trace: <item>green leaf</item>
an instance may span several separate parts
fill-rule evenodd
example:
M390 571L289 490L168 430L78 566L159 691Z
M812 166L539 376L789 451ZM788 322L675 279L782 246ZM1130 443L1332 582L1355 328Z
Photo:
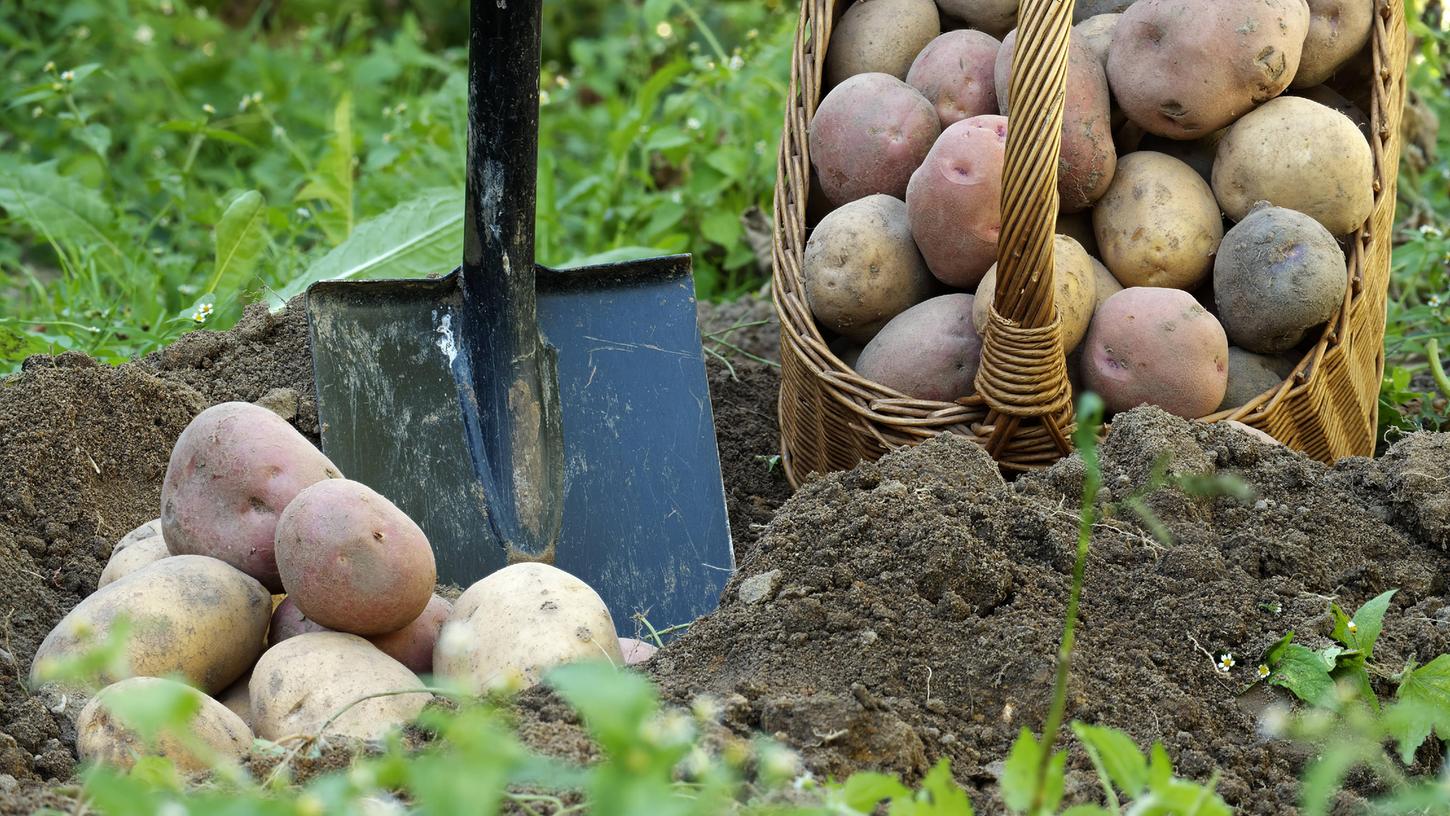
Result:
M1000 781L1001 798L1008 809L1018 813L1025 812L1031 805L1034 797L1037 771L1041 759L1042 749L1030 730L1023 728L1013 745L1004 763Z
M889 811L889 816L972 816L973 812L970 799L964 790L957 785L951 773L949 759L941 759L923 780L920 791L914 794L901 795L893 799Z
M852 810L864 814L873 813L879 804L886 800L910 795L911 791L902 784L896 777L874 772L858 772L849 777L839 791L839 802Z
M1306 702L1317 705L1326 704L1332 699L1335 684L1329 673L1331 665L1327 665L1320 654L1297 644L1290 644L1284 650L1277 664L1271 667L1273 671L1269 678L1270 684L1285 688Z
M1115 729L1089 725L1075 722L1072 727L1078 737L1106 774L1109 781L1128 797L1136 797L1148 784L1148 760L1128 735Z
M327 148L308 182L297 194L296 201L321 201L329 206L316 214L317 222L335 247L351 235L354 228L354 175L355 151L352 124L352 103L350 93L344 93L334 110L331 136L328 141Z
M1112 816L1112 812L1101 806L1095 805L1078 805L1069 808L1063 812L1062 816Z
M1264 653L1261 662L1271 668L1277 665L1282 659L1283 655L1293 640L1294 636L1294 632L1290 631Z
M581 267L608 264L620 263L658 257L664 254L661 250L648 247L625 246L594 254L574 257L559 265L559 269L571 269Z
M705 216L701 223L701 233L706 239L725 247L730 247L740 240L742 229L738 215L727 210L716 210Z
M269 297L269 305L275 310L316 282L332 280L419 278L451 271L462 258L463 240L464 196L461 190L444 188L432 190L361 223L346 241L315 262L304 272Z
M1400 744L1401 758L1408 764L1412 762L1414 754L1433 730L1442 739L1450 739L1450 655L1441 655L1429 663L1405 674L1396 692L1396 698L1421 711L1420 717L1406 717L1395 735Z
M79 249L108 248L119 257L123 254L111 238L115 215L99 194L71 178L60 175L49 165L19 166L8 172L0 171L0 209L30 227L36 235Z
M1356 646L1369 659L1373 657L1373 649L1382 631L1383 620L1391 600L1398 590L1390 590L1367 602L1357 610L1353 618L1355 626Z
M1346 775L1360 760L1360 750L1352 743L1340 742L1329 746L1305 772L1301 786L1301 806L1306 816L1321 816L1327 812Z
M242 192L229 204L214 230L215 261L212 274L201 294L215 294L219 287L225 297L239 293L254 269L257 261L267 244L265 199L257 190Z
M1173 769L1172 762L1162 744L1155 742L1150 750L1149 781L1150 787L1158 787L1167 783L1173 776Z
M666 18L674 5L675 0L646 0L643 6L643 15L647 26L652 28Z
M97 123L93 123L77 129L74 133L76 138L104 159L112 141L111 131L104 125Z
M622 671L607 662L591 661L560 666L548 672L544 681L583 716L590 733L608 753L618 756L629 753L640 737L641 727L660 709L657 693L649 681L637 673Z

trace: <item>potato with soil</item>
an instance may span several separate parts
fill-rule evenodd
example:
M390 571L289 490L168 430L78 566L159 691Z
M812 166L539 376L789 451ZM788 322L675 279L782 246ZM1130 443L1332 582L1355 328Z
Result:
M958 293L940 296L924 302L897 316L864 348L854 368L860 376L913 398L922 400L949 401L974 393L981 352L981 340L972 316L975 297Z
M609 610L597 593L579 578L549 565L529 562L510 565L473 584L457 599L435 647L433 669L439 679L454 683L473 693L535 686L549 668L570 662L607 659L618 665L624 663L619 641Z
M814 315L823 327L864 345L893 317L930 296L937 285L912 238L905 201L880 194L853 201L826 215L813 230L804 251L802 270L805 297Z
M999 113L994 77L996 57L1002 43L984 32L964 29L946 32L930 42L917 56L906 76L906 82L924 95L934 106L943 128L970 117Z
M1348 284L1346 259L1336 240L1323 226L1302 213L1280 207L1260 207L1226 234L1213 271L1214 294L1218 312L1230 339L1244 349L1261 353L1280 353L1294 348L1313 330L1330 319L1342 306Z
M337 479L318 482L303 490L284 511L276 526L276 562L288 596L306 618L328 629L362 635L374 635L397 631L418 617L430 601L437 577L434 555L426 537L417 524L385 497L359 482Z
M122 770L130 770L139 756L159 756L170 760L181 773L195 773L212 769L216 760L240 760L251 747L253 739L252 731L239 716L221 703L182 683L169 679L146 677L133 677L105 687L83 707L76 721L76 751L81 760L107 765ZM157 699L192 699L197 710L182 735L163 730L149 746L127 722L124 707L117 709L116 700L123 695L143 695ZM202 750L193 749L197 743Z
M129 620L130 632L124 649L130 676L158 677L178 675L210 694L222 690L248 670L261 651L271 611L270 595L256 580L220 560L194 555L167 557L107 585L77 604L44 639L36 654L31 675L32 685L38 685L47 664L59 659L74 658L105 642L121 619ZM106 672L99 678L106 684L126 678Z
M1137 1L1135 0L1078 0L1074 8L1073 19L1078 24L1096 17L1109 14L1119 14L1125 11Z
M1293 363L1282 357L1257 354L1231 345L1228 352L1228 378L1225 396L1217 410L1225 411L1239 408L1270 389L1280 385L1292 371Z
M162 487L162 531L172 555L201 555L221 559L254 578L274 592L282 589L274 556L274 537L278 517L302 489L319 481L340 478L339 470L299 432L271 411L249 403L228 402L204 410L187 426L174 445Z
M452 613L452 603L434 594L423 611L414 621L394 632L373 636L370 640L379 650L401 663L417 674L431 673L436 642L443 626Z
M1016 26L1018 7L1018 0L935 0L943 14L965 24L967 28L983 31L995 37L1001 36Z
M1308 99L1286 96L1271 101L1233 125L1220 141L1213 170L1212 187L1224 212L1234 221L1242 221L1259 201L1294 210L1316 219L1335 236L1344 236L1361 228L1373 210L1374 159L1368 142L1348 117Z
M1101 259L1123 285L1191 289L1205 280L1212 270L1214 257L1223 236L1223 221L1211 187L1188 165L1165 154L1141 151L1123 157L1112 185L1092 212Z
M901 80L883 73L856 74L835 87L821 102L809 127L808 149L822 192L832 205L839 206L873 194L885 194L903 199L909 179L933 146L942 130L934 107L922 94Z
M825 66L827 84L834 86L853 76L865 73L885 73L904 80L915 56L942 31L938 11L933 0L858 0L847 8L833 30L826 55Z
M1362 50L1368 42L1372 27L1376 4L1374 0L1307 0L1311 16L1300 65L1292 84L1293 88L1306 88L1321 84L1331 78L1340 66L1347 62Z
M1141 405L1154 405L1183 418L1197 418L1214 412L1223 399L1227 387L1228 343L1221 324L1188 293L1177 289L1149 287L1129 287L1109 298L1095 316L1083 348L1082 373L1085 386L1101 396L1109 412L1122 412Z
M432 698L414 673L357 635L337 632L311 632L292 637L268 650L256 664L249 687L251 709L257 736L274 741L288 735L316 735L327 721L351 704L356 703L329 726L325 734L368 740L379 739L389 731L413 720ZM417 690L417 692L358 701L376 693Z
M1093 261L1076 241L1064 235L1056 235L1054 247L1054 305L1059 315L1064 353L1070 353L1078 347L1087 332L1097 303L1096 284L1097 278L1093 268ZM998 267L994 265L980 284L973 308L974 326L985 327L994 301Z
M1091 206L1105 193L1115 174L1118 158L1113 138L1111 100L1105 71L1093 51L1081 39L1072 39L1070 43L1058 172L1058 185L1061 211L1069 213L1081 211ZM1004 40L996 60L995 79L999 104L1004 115L1011 116L1010 83L1017 31L1013 31Z
M1091 52L1106 71L1108 55L1114 34L1122 15L1118 13L1108 13L1094 16L1075 25L1072 32L1072 37L1078 40Z
M98 580L98 588L105 586L148 565L171 555L167 547L160 529L160 518L141 526L129 533L118 542Z
M947 128L912 175L906 196L911 233L934 276L948 286L972 290L995 260L1001 227L1000 203L1007 122L1005 117L988 115L966 119Z
M1113 95L1128 118L1150 133L1177 139L1197 139L1225 126L1283 92L1298 71L1303 45L1309 26L1309 8L1304 0L1139 0L1122 13L1110 51L1107 74Z
M318 632L335 631L307 618L302 612L292 597L287 596L277 605L273 611L267 637L267 646L274 646L287 639L309 632Z

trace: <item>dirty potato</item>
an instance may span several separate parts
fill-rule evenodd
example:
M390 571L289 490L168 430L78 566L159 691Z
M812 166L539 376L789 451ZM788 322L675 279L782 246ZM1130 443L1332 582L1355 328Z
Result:
M972 317L974 299L972 295L957 293L932 298L898 315L864 348L854 368L862 377L917 399L949 401L974 393L981 352L981 339Z
M901 80L882 72L853 75L829 92L821 102L810 125L807 145L821 191L835 207L878 193L904 198L908 180L936 141L942 129L933 106L922 94Z
M916 58L906 76L907 83L922 93L935 106L942 128L971 117L999 113L994 79L995 63L1001 42L984 32L964 29L946 32L930 42Z
M826 77L828 84L834 86L854 75L879 72L905 79L915 57L930 42L942 32L938 12L933 0L858 0L849 6L833 30L826 54Z
M1056 235L1054 249L1054 305L1059 316L1064 353L1070 353L1076 349L1087 333L1097 302L1096 283L1097 277L1093 269L1093 261L1076 241L1066 235ZM974 324L985 328L995 296L998 268L994 265L980 284L973 309Z
M1165 154L1143 151L1124 156L1112 185L1092 213L1101 259L1123 285L1192 289L1208 277L1223 234L1223 221L1212 189L1190 166Z
M254 736L246 723L220 702L187 685L170 679L134 676L105 687L83 707L76 721L76 750L80 759L124 770L132 768L139 756L158 756L170 760L181 773L196 773L212 769L217 760L240 760L251 747ZM182 735L163 730L149 746L137 731L128 725L122 708L116 707L118 697L139 695L191 698L198 709ZM193 750L198 742L202 750Z

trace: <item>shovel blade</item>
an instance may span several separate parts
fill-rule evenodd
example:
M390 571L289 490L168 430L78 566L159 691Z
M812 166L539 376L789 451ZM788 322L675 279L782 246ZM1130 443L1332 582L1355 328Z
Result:
M571 270L537 270L539 331L556 351L564 441L563 520L560 536L543 559L589 583L605 599L620 631L631 631L629 618L639 611L657 628L687 622L714 609L734 564L688 258L683 256ZM511 551L490 533L488 485L476 455L477 424L508 421L507 407L479 404L476 395L490 392L471 380L471 366L459 363L472 331L454 275L439 280L316 284L308 293L308 308L324 451L348 477L363 482L389 497L421 526L434 548L440 581L466 586L524 555Z

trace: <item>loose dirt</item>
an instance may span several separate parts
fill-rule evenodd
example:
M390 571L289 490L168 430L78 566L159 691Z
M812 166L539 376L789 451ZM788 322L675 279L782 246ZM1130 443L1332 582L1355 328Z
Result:
M1008 746L1020 728L1041 725L1073 557L1082 471L1077 458L1006 485L983 453L957 437L940 439L848 473L814 479L791 500L777 464L776 370L747 356L773 357L776 339L767 304L756 301L702 309L701 325L713 357L709 371L738 566L717 614L704 618L645 665L668 699L683 703L707 693L724 704L724 727L739 733L766 732L799 748L813 772L824 777L872 767L915 777L946 756L982 811L998 810L990 795ZM1388 588L1399 588L1376 656L1388 667L1450 651L1450 444L1445 436L1411 436L1379 460L1348 460L1331 469L1225 428L1191 425L1150 409L1119 417L1102 453L1109 500L1121 500L1146 485L1160 456L1175 474L1237 474L1257 491L1249 502L1158 489L1147 500L1172 537L1156 541L1140 518L1116 511L1095 529L1069 715L1125 729L1141 743L1162 740L1183 775L1205 779L1220 769L1219 792L1247 813L1292 812L1302 753L1259 734L1254 708L1238 703L1262 650L1289 629L1310 646L1326 642L1325 612L1331 598L1351 607ZM311 436L317 430L304 323L299 314L253 311L229 333L191 335L159 354L114 370L73 355L34 359L22 374L0 385L0 803L0 813L28 812L74 772L73 737L59 700L29 696L20 684L37 644L66 610L90 592L116 538L155 514L169 446L193 414L208 404L229 399L266 400ZM532 744L585 759L593 752L572 717L546 692L533 692L519 702L522 731ZM1073 755L1069 793L1085 800L1098 796L1084 757ZM1232 651L1238 664L1227 677L1215 670L1211 658Z

